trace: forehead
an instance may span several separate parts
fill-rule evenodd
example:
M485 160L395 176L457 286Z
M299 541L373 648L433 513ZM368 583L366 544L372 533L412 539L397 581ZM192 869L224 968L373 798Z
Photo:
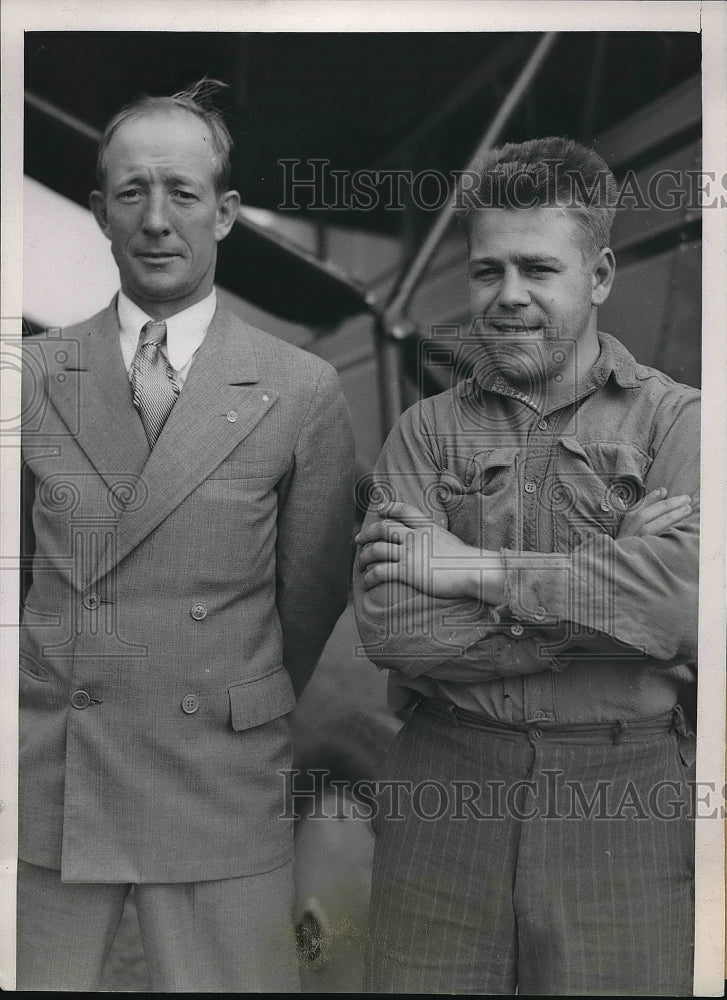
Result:
M216 152L212 136L206 124L195 115L180 109L176 111L151 112L124 121L113 134L104 155L104 164L107 174L116 176L135 173L139 171L157 170L192 174L200 180L213 179L217 162Z
M468 238L471 258L487 256L504 258L517 255L541 255L568 258L576 254L580 255L583 247L583 231L573 216L567 209L555 207L517 209L489 208L474 211L469 224Z

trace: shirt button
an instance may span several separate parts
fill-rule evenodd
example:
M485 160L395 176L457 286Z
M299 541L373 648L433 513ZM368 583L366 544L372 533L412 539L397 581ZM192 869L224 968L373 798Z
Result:
M269 395L265 394L262 395L262 400L266 402L270 401L269 400Z
M548 429L548 424L547 420L543 418L543 419L539 420L538 424L538 428L542 431L544 431Z
M534 618L539 621L544 619L546 615L546 609L540 605L534 612Z
M523 625L519 624L513 624L510 629L511 634L515 636L520 636L524 633L524 629Z
M200 620L204 619L207 615L207 611L206 607L202 604L195 604L191 609L190 613L194 620Z
M84 607L89 610L94 610L98 608L100 604L100 599L98 595L94 593L85 596L83 600Z
M188 694L182 699L181 706L183 711L187 714L193 714L199 709L199 700L197 696L193 694Z
M525 482L525 491L530 494L535 493L537 488L536 483L532 481Z
M608 499L605 498L600 502L600 506L603 511L608 512L612 509L611 504Z
M530 730L530 734L531 739L537 740L542 737L542 730L536 727Z
M235 422L237 419L237 412L233 410L229 410L226 415L226 419L230 422Z
M81 710L87 708L91 701L89 694L83 690L78 690L73 693L71 697L71 705L76 709Z

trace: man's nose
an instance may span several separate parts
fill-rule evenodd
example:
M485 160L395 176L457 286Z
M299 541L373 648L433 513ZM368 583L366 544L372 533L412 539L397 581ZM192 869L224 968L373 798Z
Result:
M147 199L142 224L143 230L145 234L154 236L165 235L170 232L170 226L166 202L164 195L152 193Z
M528 305L530 302L530 294L525 281L520 273L515 269L510 270L506 270L501 280L498 295L498 300L499 304L506 308L513 308Z

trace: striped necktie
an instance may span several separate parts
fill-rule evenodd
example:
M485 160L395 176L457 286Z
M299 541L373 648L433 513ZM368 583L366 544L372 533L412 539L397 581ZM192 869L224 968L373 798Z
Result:
M139 344L132 363L133 402L141 417L146 432L150 447L153 447L176 400L180 390L175 380L170 364L160 349L166 338L166 323L150 321L142 328Z

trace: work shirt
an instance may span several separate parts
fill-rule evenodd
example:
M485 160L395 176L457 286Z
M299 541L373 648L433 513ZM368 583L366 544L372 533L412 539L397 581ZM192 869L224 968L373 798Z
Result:
M478 550L499 550L505 566L505 601L497 608L472 600L444 600L425 595L399 582L363 591L359 571L354 576L357 619L366 654L377 666L392 669L391 702L396 709L418 692L506 722L607 722L661 714L675 706L679 684L693 675L697 634L700 415L698 391L638 363L614 337L599 333L600 357L569 398L540 405L522 389L481 364L452 390L421 401L406 412L390 434L375 469L371 506L365 524L376 518L375 504L387 497L419 507L427 521L441 525ZM616 537L626 509L657 486L693 498L691 515L661 536Z

